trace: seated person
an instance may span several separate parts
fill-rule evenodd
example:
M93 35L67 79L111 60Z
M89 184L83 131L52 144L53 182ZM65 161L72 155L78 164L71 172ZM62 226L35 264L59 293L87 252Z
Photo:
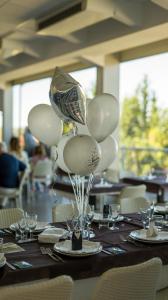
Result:
M7 188L17 188L19 185L19 173L21 173L26 169L26 165L15 157L13 155L6 153L7 148L4 142L0 142L0 187Z
M21 147L20 142L18 137L13 137L15 136L11 137L9 147L9 153L16 157L16 158L24 163L28 166L29 166L29 162L27 153L25 152L27 151L22 150Z

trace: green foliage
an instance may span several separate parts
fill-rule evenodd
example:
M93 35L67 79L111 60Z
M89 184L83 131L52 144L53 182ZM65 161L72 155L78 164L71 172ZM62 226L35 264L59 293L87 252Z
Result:
M149 83L147 76L145 76L142 82L138 87L135 93L135 95L130 98L126 98L124 99L122 107L120 128L121 132L121 147L126 147L122 151L122 167L126 170L131 171L138 175L149 173L152 168L156 168L163 169L168 168L168 155L164 152L164 148L168 148L168 140L167 136L168 130L168 109L158 109L157 99L154 92L150 90ZM126 149L131 147L131 150ZM159 148L159 151L155 151Z

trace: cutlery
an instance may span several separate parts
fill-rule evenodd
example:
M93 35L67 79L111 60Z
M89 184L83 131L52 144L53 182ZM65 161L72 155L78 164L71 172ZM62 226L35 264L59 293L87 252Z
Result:
M119 236L121 240L121 241L130 243L136 246L137 247L142 247L140 246L144 247L144 245L137 243L133 240L128 238L126 238L122 235L119 235Z
M58 259L48 252L46 248L42 247L40 247L40 249L42 254L50 256L53 260L58 262Z
M12 233L9 229L3 229L4 232L9 234L13 234Z
M49 248L47 248L45 249L49 252L47 253L57 258L57 260L62 261L60 262L64 262L64 260L54 252Z
M52 250L50 248L40 247L41 253L44 254L48 255L54 260L58 262L59 261L64 262L64 260L56 254L52 252Z
M10 269L15 270L16 270L16 266L15 268L13 265L6 261L6 264Z
M102 249L102 253L103 252L106 254L110 255L113 254L108 251L104 249Z

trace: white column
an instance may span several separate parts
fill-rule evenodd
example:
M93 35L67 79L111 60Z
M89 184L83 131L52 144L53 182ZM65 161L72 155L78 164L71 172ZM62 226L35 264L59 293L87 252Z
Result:
M103 68L102 85L102 90L104 93L108 93L114 95L117 99L119 102L119 69L120 63L116 56L108 55L109 56L105 57L105 67ZM115 169L119 171L119 157L117 157L110 167L110 168ZM114 136L118 142L119 144L119 126L118 126L113 133L112 136Z

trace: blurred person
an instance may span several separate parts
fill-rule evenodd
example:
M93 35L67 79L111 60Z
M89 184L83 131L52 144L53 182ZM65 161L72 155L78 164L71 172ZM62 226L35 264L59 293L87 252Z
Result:
M29 167L29 161L28 156L26 152L27 151L22 150L22 148L20 144L20 141L18 137L13 137L15 136L11 137L9 145L9 153L11 154L21 161L26 164L27 167Z
M4 142L0 142L0 187L7 188L17 188L19 185L19 175L21 175L20 173L24 172L24 171L26 168L26 164L25 164L12 155L8 153L7 152L7 148L5 143Z
M29 157L32 157L34 150L38 143L37 142L33 136L29 128L27 127L26 126L24 134L24 139L25 147L24 149L27 153Z
M33 155L31 159L31 170L33 171L34 168L38 161L41 160L47 159L47 155L46 150L44 145L40 143L40 144L35 147Z

